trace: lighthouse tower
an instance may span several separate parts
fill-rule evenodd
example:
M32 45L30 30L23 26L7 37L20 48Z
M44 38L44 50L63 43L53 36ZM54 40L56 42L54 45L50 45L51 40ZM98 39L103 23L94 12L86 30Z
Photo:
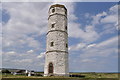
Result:
M45 76L67 76L69 75L68 62L68 40L67 25L67 10L64 5L56 4L54 5L52 5L49 10L48 25L47 40L47 45L45 57L44 75Z

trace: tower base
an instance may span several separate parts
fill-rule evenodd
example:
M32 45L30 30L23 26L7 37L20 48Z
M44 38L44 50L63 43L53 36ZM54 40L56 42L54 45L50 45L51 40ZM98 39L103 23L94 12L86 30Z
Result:
M69 73L67 74L54 74L50 73L52 74L44 74L44 76L64 76L69 77Z

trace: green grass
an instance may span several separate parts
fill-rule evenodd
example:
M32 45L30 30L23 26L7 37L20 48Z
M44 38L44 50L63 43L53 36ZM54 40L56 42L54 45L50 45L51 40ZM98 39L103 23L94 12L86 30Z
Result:
M81 76L81 78L73 77L75 78L71 77L53 77L55 76L50 77L46 77L36 76L30 76L30 77L22 75L17 75L5 74L7 75L3 74L2 75L2 80L118 80L118 74L112 73L71 73L70 74L78 75L82 75L86 76L82 78Z
M1 80L119 80L116 78L107 78L95 79L88 79L90 78L85 79L75 78L4 78Z
M118 74L116 73L71 73L69 74L80 75L84 75L86 79L87 78L118 78Z

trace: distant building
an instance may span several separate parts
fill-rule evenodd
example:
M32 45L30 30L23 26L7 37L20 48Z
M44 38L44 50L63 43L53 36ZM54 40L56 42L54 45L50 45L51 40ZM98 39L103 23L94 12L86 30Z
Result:
M11 73L11 74L15 75L20 74L25 74L25 71L27 70L17 69L8 69Z
M28 74L28 76L34 76L35 75L34 71L29 71Z
M36 73L34 71L21 69L6 69L5 68L1 69L2 71L1 72L5 71L3 72L6 73L10 73L14 75L24 75L29 76L30 75L31 76L32 76ZM29 74L29 75L28 75L28 74Z

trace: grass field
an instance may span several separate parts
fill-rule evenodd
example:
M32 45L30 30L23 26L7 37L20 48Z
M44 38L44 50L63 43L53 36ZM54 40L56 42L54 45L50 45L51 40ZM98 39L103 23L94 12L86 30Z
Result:
M86 79L87 78L118 78L118 73L70 73L73 74L80 75L84 75Z
M87 79L74 78L2 78L2 80L119 80L116 78L101 78L93 79L85 78Z
M33 76L30 77L22 75L17 75L5 74L7 75L3 74L2 76L2 80L118 80L118 74L116 73L71 73L69 74L76 75L83 75L86 77L57 77L51 76L53 77L47 77Z

